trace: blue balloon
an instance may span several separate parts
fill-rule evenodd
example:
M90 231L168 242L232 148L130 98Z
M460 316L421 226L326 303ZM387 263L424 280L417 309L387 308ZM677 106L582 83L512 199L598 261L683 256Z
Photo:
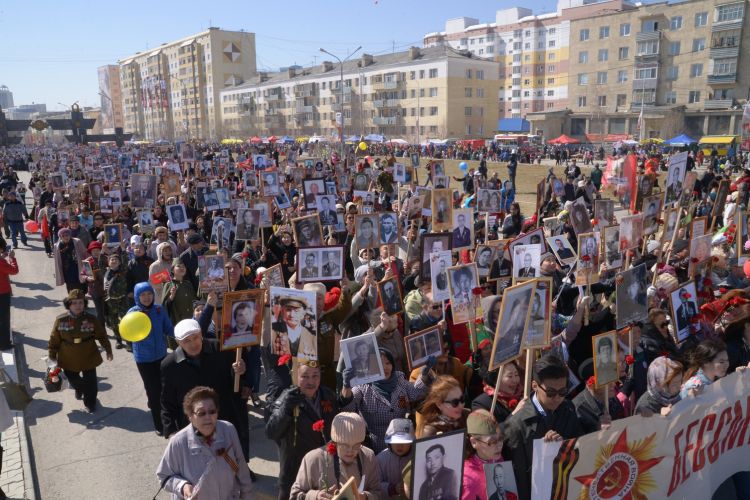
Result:
M468 168L468 164L465 162L460 162L459 165L460 170L465 172Z

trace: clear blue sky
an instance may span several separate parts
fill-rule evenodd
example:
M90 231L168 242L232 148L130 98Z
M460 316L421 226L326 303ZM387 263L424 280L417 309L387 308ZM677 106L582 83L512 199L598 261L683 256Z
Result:
M13 91L15 104L46 103L49 109L61 109L60 103L70 104L77 101L83 106L99 106L97 67L134 53L204 30L210 26L231 30L244 30L256 33L257 69L276 69L293 64L306 65L321 61L319 48L323 47L337 55L345 55L361 44L365 52L377 54L404 49L411 45L420 45L425 32L443 31L446 19L463 16L478 18L480 22L494 22L495 10L521 4L534 9L535 13L554 11L555 0L534 0L530 2L473 0L376 0L196 1L125 0L117 2L117 7L109 7L115 2L74 0L33 2L14 0L2 0L0 4L0 85L6 85Z

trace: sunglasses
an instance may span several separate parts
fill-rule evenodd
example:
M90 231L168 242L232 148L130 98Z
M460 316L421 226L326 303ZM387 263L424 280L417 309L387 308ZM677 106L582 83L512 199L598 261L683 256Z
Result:
M215 409L201 412L194 412L194 416L201 418L207 416L205 415L213 416L217 414L219 410Z
M431 308L433 310L440 310L442 308L442 304L433 304Z
M565 397L569 392L568 386L560 389L548 389L541 385L538 387L543 390L548 397L552 398L557 396L561 397Z
M668 327L669 323L670 322L666 321L664 322L659 324L660 329L661 328L665 328Z
M450 405L454 408L459 407L457 406L462 405L466 402L465 401L464 397L454 399L450 400L445 400L444 403L446 403Z

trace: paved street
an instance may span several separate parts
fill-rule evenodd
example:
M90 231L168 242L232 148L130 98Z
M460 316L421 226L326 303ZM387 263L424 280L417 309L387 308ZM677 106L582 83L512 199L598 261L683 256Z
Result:
M63 312L62 299L66 296L64 287L54 287L54 261L46 257L39 235L30 237L31 248L21 248L16 253L21 271L13 280L12 321L16 343L23 346L17 350L22 381L26 380L35 398L26 411L26 422L29 429L34 469L38 484L39 498L60 500L115 499L151 499L158 489L155 470L167 442L153 432L144 389L131 354L124 350L114 350L114 360L99 367L99 410L90 416L70 389L55 393L45 392L42 379L46 368L47 341L55 317ZM275 445L265 439L262 420L258 414L251 414L251 453L256 456L249 464L259 476L258 492L274 495L278 468ZM21 173L22 180L28 183L28 174ZM163 491L158 498L169 498ZM258 498L267 498L259 493Z

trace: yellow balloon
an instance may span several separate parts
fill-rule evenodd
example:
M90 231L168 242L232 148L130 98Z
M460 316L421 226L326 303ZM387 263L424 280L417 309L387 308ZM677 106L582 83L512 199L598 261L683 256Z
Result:
M125 340L131 342L138 342L144 340L149 334L151 330L151 320L145 313L138 311L134 311L125 315L120 322L119 327L120 336Z
M361 151L363 151L367 149L367 144L364 142L360 142L358 146Z

